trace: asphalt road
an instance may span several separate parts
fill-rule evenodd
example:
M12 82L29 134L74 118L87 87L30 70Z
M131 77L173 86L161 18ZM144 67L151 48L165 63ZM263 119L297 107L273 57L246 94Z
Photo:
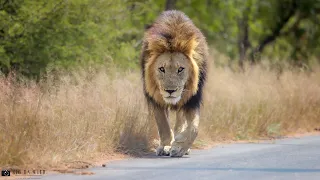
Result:
M191 155L180 158L161 157L159 158L154 155L147 157L135 159L128 159L119 161L115 161L106 165L106 167L98 167L89 169L95 175L74 175L70 174L64 175L51 175L40 177L47 180L56 179L62 180L65 179L71 179L118 180L127 179L134 180L190 180L203 179L242 180L256 179L277 180L287 180L291 179L312 180L320 180L320 136L308 136L310 137L281 139L274 142L268 141L257 143L248 143L221 145L207 150L192 150Z

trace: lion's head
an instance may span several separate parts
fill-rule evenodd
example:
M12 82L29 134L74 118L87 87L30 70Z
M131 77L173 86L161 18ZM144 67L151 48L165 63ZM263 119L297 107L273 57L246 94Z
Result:
M162 106L181 107L198 107L201 101L202 88L204 83L206 71L207 46L206 41L199 29L195 27L191 20L181 12L173 11L169 11L164 13L146 30L143 43L142 54L142 70L144 81L144 89L146 94L150 101Z
M181 98L183 92L186 91L185 86L189 78L190 69L190 65L189 61L186 56L181 53L175 52L173 53L167 52L162 54L156 59L155 64L153 71L155 71L155 79L158 85L160 93L164 101L169 104L176 104Z

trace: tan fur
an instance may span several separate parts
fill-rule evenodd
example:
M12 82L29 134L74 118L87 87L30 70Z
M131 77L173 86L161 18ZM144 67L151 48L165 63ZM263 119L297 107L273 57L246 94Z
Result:
M156 152L157 155L184 156L183 155L190 152L190 148L196 137L198 132L200 109L198 105L191 108L183 108L191 98L200 93L199 88L200 73L205 74L206 68L206 61L208 54L208 50L206 40L198 28L194 25L190 19L181 12L172 10L164 12L145 33L143 45L143 53L142 57L145 92L158 106L151 104L149 111L154 113L159 132L160 140L160 144ZM183 76L183 81L176 82L172 82L171 73L168 79L161 81L162 76L159 76L159 72L154 71L159 67L159 63L165 62L169 59L169 64L174 65L177 60L174 56L183 63L182 66L187 67L188 72L187 76ZM164 82L176 84L183 84L185 89L181 95L181 99L174 105L166 103L163 96L163 88L159 85ZM169 125L168 107L174 106L177 111L177 121L174 128L174 134ZM203 75L201 81L205 81L205 75ZM161 57L166 57L160 61ZM204 86L202 82L201 87ZM199 99L201 102L201 95Z

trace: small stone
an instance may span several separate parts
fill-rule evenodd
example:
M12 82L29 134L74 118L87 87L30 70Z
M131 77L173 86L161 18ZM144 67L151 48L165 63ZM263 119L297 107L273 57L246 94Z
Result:
M102 167L106 167L106 164L102 164Z

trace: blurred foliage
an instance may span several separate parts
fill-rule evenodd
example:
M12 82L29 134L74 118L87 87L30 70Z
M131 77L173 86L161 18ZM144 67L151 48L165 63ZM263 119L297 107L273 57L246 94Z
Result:
M147 4L122 0L113 1L99 0L92 1L88 0L24 0L1 0L0 5L0 66L2 72L7 73L11 70L17 71L29 76L37 76L47 70L61 67L66 68L72 67L76 64L83 65L112 62L125 66L134 66L138 60L138 46L145 21L149 21L154 17L147 16L152 11L157 11L148 7Z
M256 0L230 0L226 1L212 0L202 1L191 0L187 1L181 1L177 4L178 8L186 12L205 33L211 45L221 52L227 55L232 59L239 59L239 54L240 44L245 46L246 55L244 58L254 62L261 59L261 54L272 61L291 61L295 65L309 65L310 59L314 58L319 61L320 50L318 45L320 41L320 23L320 0L266 0L262 1ZM243 39L244 31L247 31L247 39Z
M113 64L126 68L133 68L137 67L144 27L152 22L169 4L186 13L205 34L210 45L233 60L248 60L254 62L260 61L262 55L274 61L286 61L298 65L309 65L311 59L320 60L320 31L319 27L320 9L320 0L230 0L226 1L216 0L189 0L168 2L169 0L45 0L0 0L0 71L6 74L13 70L30 77L37 77L41 74L56 68L68 69L79 65L84 66L107 64ZM243 57L238 55L243 53Z

